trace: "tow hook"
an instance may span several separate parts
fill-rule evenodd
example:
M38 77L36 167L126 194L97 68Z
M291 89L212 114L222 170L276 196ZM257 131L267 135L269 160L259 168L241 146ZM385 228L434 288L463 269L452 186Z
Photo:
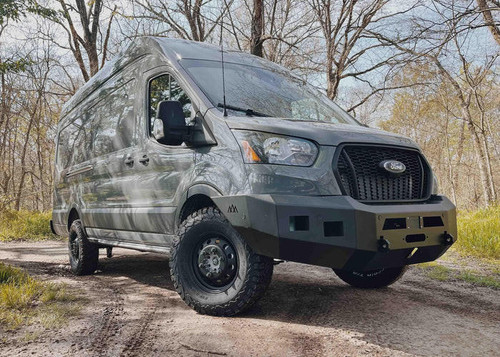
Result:
M390 242L386 240L382 235L378 241L378 250L381 252L388 252L390 249Z
M442 236L442 244L446 246L453 244L453 236L446 231L445 231L443 235Z
M106 252L107 258L112 258L113 255L112 252L113 247L106 247Z

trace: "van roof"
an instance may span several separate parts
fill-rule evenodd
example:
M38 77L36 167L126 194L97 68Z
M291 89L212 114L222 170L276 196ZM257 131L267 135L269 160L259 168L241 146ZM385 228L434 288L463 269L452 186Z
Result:
M86 83L81 87L63 107L61 114L61 119L116 73L126 66L149 54L155 54L163 57L169 63L174 66L178 66L178 61L182 59L192 59L220 61L221 57L220 47L206 43L187 40L148 36L135 39L128 47L113 59L109 61ZM261 58L244 52L224 49L224 58L225 62L233 62L243 64L266 67L270 69L283 70L283 67Z

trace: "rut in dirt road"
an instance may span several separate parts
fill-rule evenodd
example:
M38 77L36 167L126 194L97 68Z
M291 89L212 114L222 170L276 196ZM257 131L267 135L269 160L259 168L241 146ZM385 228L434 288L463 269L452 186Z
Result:
M111 285L110 287L106 287L110 292L111 300L107 301L108 306L105 306L101 316L98 320L97 327L89 332L89 340L88 344L91 350L97 354L100 355L104 354L108 346L115 336L120 334L120 332L122 325L119 320L120 316L123 312L123 299L124 291L117 287Z
M152 339L147 339L147 336L152 330L150 326L152 323L156 314L157 308L155 308L145 315L141 316L137 327L132 330L132 337L125 342L125 347L119 356L132 356L137 355L139 351L148 345L150 346L155 343L150 340Z

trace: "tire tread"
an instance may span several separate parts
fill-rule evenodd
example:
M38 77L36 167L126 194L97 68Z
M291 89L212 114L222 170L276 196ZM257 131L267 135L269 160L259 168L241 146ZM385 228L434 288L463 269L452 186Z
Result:
M249 246L244 242L245 246L246 256L249 267L241 290L236 294L234 298L223 304L217 305L204 304L191 297L186 291L179 276L178 266L177 262L179 258L178 253L179 247L184 237L188 231L196 225L206 221L218 221L225 224L230 224L220 211L214 207L207 207L199 210L190 215L180 224L177 235L173 242L172 256L170 260L171 279L177 292L184 301L192 308L199 313L204 314L218 316L233 316L247 309L255 303L258 299L262 297L271 281L273 270L273 266L272 259L264 256L259 255L253 252Z

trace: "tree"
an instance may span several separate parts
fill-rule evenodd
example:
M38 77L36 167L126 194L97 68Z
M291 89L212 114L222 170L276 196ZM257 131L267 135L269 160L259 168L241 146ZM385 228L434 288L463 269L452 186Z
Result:
M66 0L57 0L60 7L57 11L47 8L48 13L42 13L45 18L59 25L65 32L67 36L67 44L62 44L54 39L52 40L60 47L70 49L73 55L76 60L84 80L87 81L105 64L108 49L109 38L111 33L111 28L116 8L112 11L108 21L107 30L103 39L101 32L101 23L104 6L104 0L97 0L86 2L83 0L75 0L76 7L72 5L70 1ZM82 47L86 55L86 60L82 52ZM99 62L99 54L103 58Z
M149 33L151 35L158 35L163 36L169 33L173 32L180 38L202 42L207 40L213 35L217 28L223 15L229 8L232 1L226 2L224 7L214 6L215 1L211 0L180 0L173 2L162 0L133 0L138 10L134 10L134 15L125 15L140 20L144 20L149 22L160 23L159 27ZM166 25L166 27L160 25L162 24Z

